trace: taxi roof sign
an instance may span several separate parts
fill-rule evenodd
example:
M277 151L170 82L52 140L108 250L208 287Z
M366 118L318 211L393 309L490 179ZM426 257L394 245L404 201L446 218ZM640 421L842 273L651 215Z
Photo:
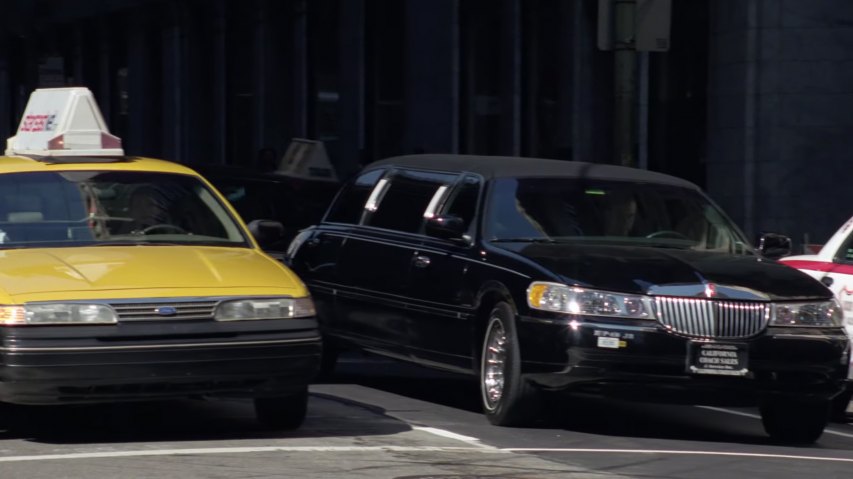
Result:
M110 134L91 91L84 87L35 89L31 94L16 135L7 140L6 155L61 156L124 156L120 138Z

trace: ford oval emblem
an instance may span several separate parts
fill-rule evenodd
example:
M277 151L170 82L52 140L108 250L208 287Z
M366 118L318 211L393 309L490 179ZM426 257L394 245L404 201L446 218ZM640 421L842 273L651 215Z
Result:
M163 306L156 308L155 311L158 315L163 316L174 316L177 314L177 310L175 307L169 306Z

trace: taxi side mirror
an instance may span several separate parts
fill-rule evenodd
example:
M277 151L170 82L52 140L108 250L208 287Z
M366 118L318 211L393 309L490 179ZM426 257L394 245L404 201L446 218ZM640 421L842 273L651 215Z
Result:
M278 221L261 219L257 219L251 221L247 226L252 235L261 247L267 246L272 243L280 239L284 236L285 229L282 223Z
M792 250L792 243L790 238L784 235L773 233L763 233L758 240L757 249L762 256L772 259L777 259L790 254Z
M451 240L461 240L465 232L465 225L463 219L455 215L440 215L428 219L425 227L425 231L428 236Z

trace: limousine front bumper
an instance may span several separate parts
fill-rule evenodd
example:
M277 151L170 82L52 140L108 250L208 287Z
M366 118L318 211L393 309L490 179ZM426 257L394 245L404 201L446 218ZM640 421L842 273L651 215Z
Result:
M842 328L809 328L769 327L752 337L733 339L700 339L672 333L653 321L603 320L599 318L547 319L540 317L520 317L518 330L523 376L545 389L602 394L673 403L720 405L755 405L768 396L786 396L815 399L831 399L845 388L851 345Z

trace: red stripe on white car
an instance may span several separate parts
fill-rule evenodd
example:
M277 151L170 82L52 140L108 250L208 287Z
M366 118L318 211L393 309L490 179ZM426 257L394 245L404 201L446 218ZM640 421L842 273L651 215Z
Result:
M782 260L783 263L798 269L815 271L828 272L853 275L853 265L841 264L830 262L807 260Z

